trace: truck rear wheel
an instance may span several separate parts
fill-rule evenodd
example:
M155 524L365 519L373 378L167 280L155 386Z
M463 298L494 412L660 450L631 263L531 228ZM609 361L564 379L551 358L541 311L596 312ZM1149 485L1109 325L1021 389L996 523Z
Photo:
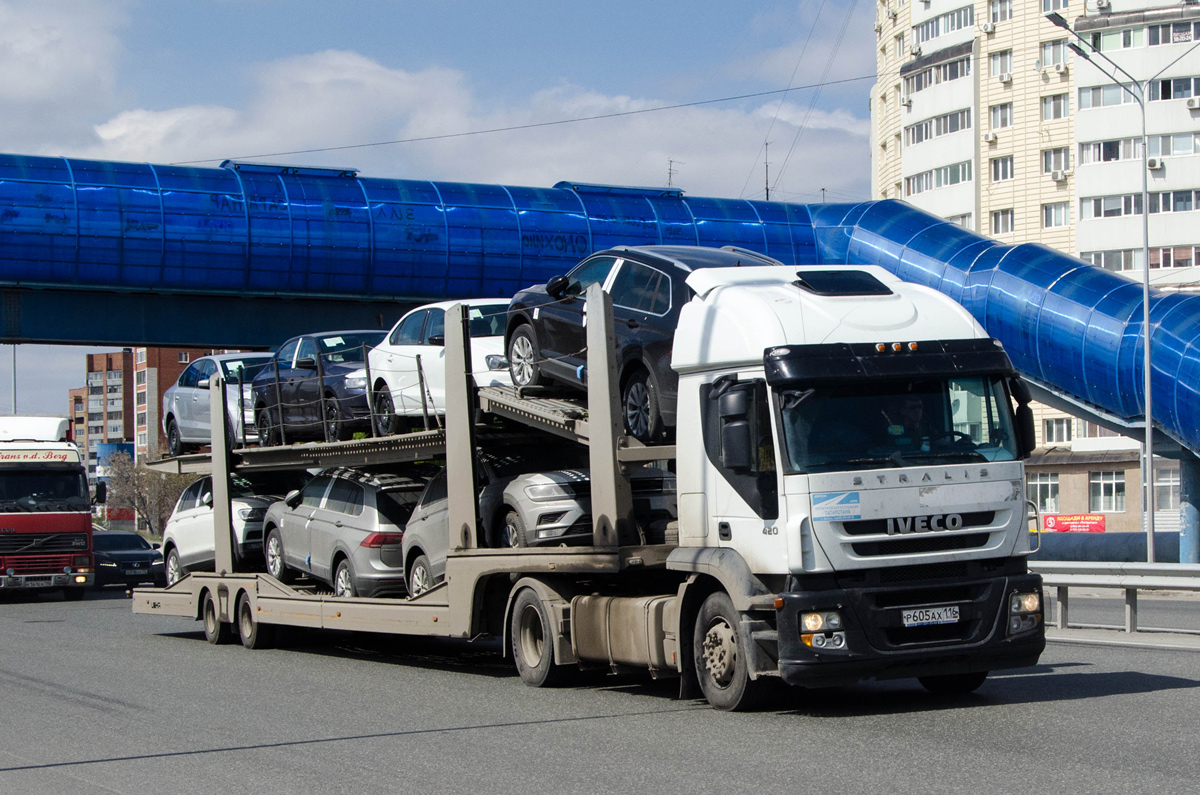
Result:
M696 673L706 699L714 708L727 711L744 711L754 708L761 701L763 682L750 679L748 668L748 655L741 649L738 628L739 614L728 595L719 591L709 595L702 605L696 617L693 646Z
M232 632L230 624L221 621L217 609L216 601L213 592L210 590L205 593L202 609L202 617L205 636L207 641L211 644L227 644L232 638Z
M245 648L254 650L272 648L275 641L276 627L272 625L265 625L258 621L249 598L245 593L239 597L236 615L236 624L240 641Z
M919 677L918 680L921 685L932 694L944 696L964 695L975 691L982 685L988 676L988 672L975 672L971 673Z
M517 670L521 678L527 685L535 687L553 686L562 682L566 674L562 667L554 664L554 632L549 610L532 588L524 588L518 594L512 609L510 631L512 650Z

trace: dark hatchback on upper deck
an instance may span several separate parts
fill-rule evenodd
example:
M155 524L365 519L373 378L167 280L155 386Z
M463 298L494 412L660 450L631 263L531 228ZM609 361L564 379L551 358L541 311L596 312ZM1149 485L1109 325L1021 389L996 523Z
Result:
M765 255L733 247L715 248L692 246L642 246L608 249L588 257L566 275L516 293L509 306L505 342L514 386L540 385L550 380L582 389L586 382L586 302L584 296L588 287L599 282L612 297L617 353L616 358L625 431L644 442L659 440L675 424L678 378L670 366L673 338L681 308L692 297L684 279L696 268L774 265L783 264Z

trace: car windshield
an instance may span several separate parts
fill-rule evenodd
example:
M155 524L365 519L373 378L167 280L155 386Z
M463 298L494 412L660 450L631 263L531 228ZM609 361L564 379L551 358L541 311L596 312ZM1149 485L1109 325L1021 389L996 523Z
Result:
M372 348L379 344L385 336L386 331L349 334L333 334L319 338L319 350L324 363L337 363L360 362L364 361L364 346L368 349Z
M469 319L469 333L472 338L499 336L503 336L507 315L507 307L502 305L491 306L470 307L468 311Z
M278 472L258 472L249 477L234 473L230 473L230 496L236 497L261 496L277 496L281 497L291 491L301 489L310 478L305 472L280 471Z
M528 472L587 468L589 464L588 450L581 445L511 445L498 448L480 451L479 459L489 466L495 475L501 478L524 474Z
M270 355L247 357L241 359L221 361L221 364L226 381L230 383L249 383L263 368L270 359Z
M396 527L403 528L407 523L421 494L421 488L415 488L377 491L376 503L378 512L382 518Z
M94 550L103 552L116 551L134 551L151 549L151 545L139 535L122 533L120 534L98 533L93 536Z
M785 442L787 474L909 466L918 464L1016 460L1017 454L1011 407L999 377L973 378L818 385L803 389L791 388L776 392Z
M83 473L78 470L59 470L49 469L41 470L23 469L19 470L0 470L0 503L7 510L17 509L28 511L45 510L49 507L63 507L73 509L85 508L91 503Z

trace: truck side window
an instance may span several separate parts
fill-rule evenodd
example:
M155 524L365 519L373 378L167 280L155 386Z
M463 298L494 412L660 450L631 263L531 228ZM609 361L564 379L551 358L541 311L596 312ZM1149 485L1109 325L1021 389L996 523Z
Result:
M765 382L760 379L717 387L718 382L701 387L702 429L706 454L711 462L735 491L759 517L770 520L778 518L778 492L774 442ZM732 420L721 416L720 407L720 394L737 391L746 392L745 413L735 420L748 423L752 448L749 467L734 469L725 465L722 447L723 426Z

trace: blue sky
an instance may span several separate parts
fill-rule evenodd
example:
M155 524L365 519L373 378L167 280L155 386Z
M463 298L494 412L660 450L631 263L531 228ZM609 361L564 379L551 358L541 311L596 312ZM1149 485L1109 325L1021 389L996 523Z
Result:
M864 0L805 0L745 4L669 0L583 4L528 0L519 4L457 0L287 0L0 0L0 151L157 162L208 160L422 137L640 110L870 75L874 72L873 4ZM425 142L269 158L273 162L357 166L367 175L549 185L563 179L643 185L666 184L669 160L676 160L674 183L694 195L762 197L764 140L769 139L773 198L818 202L824 187L830 200L866 199L869 193L868 94L870 79L814 90L536 129ZM66 389L83 383L83 349L22 346L18 353L18 410L54 412L66 406ZM0 350L0 411L10 406L10 354Z

